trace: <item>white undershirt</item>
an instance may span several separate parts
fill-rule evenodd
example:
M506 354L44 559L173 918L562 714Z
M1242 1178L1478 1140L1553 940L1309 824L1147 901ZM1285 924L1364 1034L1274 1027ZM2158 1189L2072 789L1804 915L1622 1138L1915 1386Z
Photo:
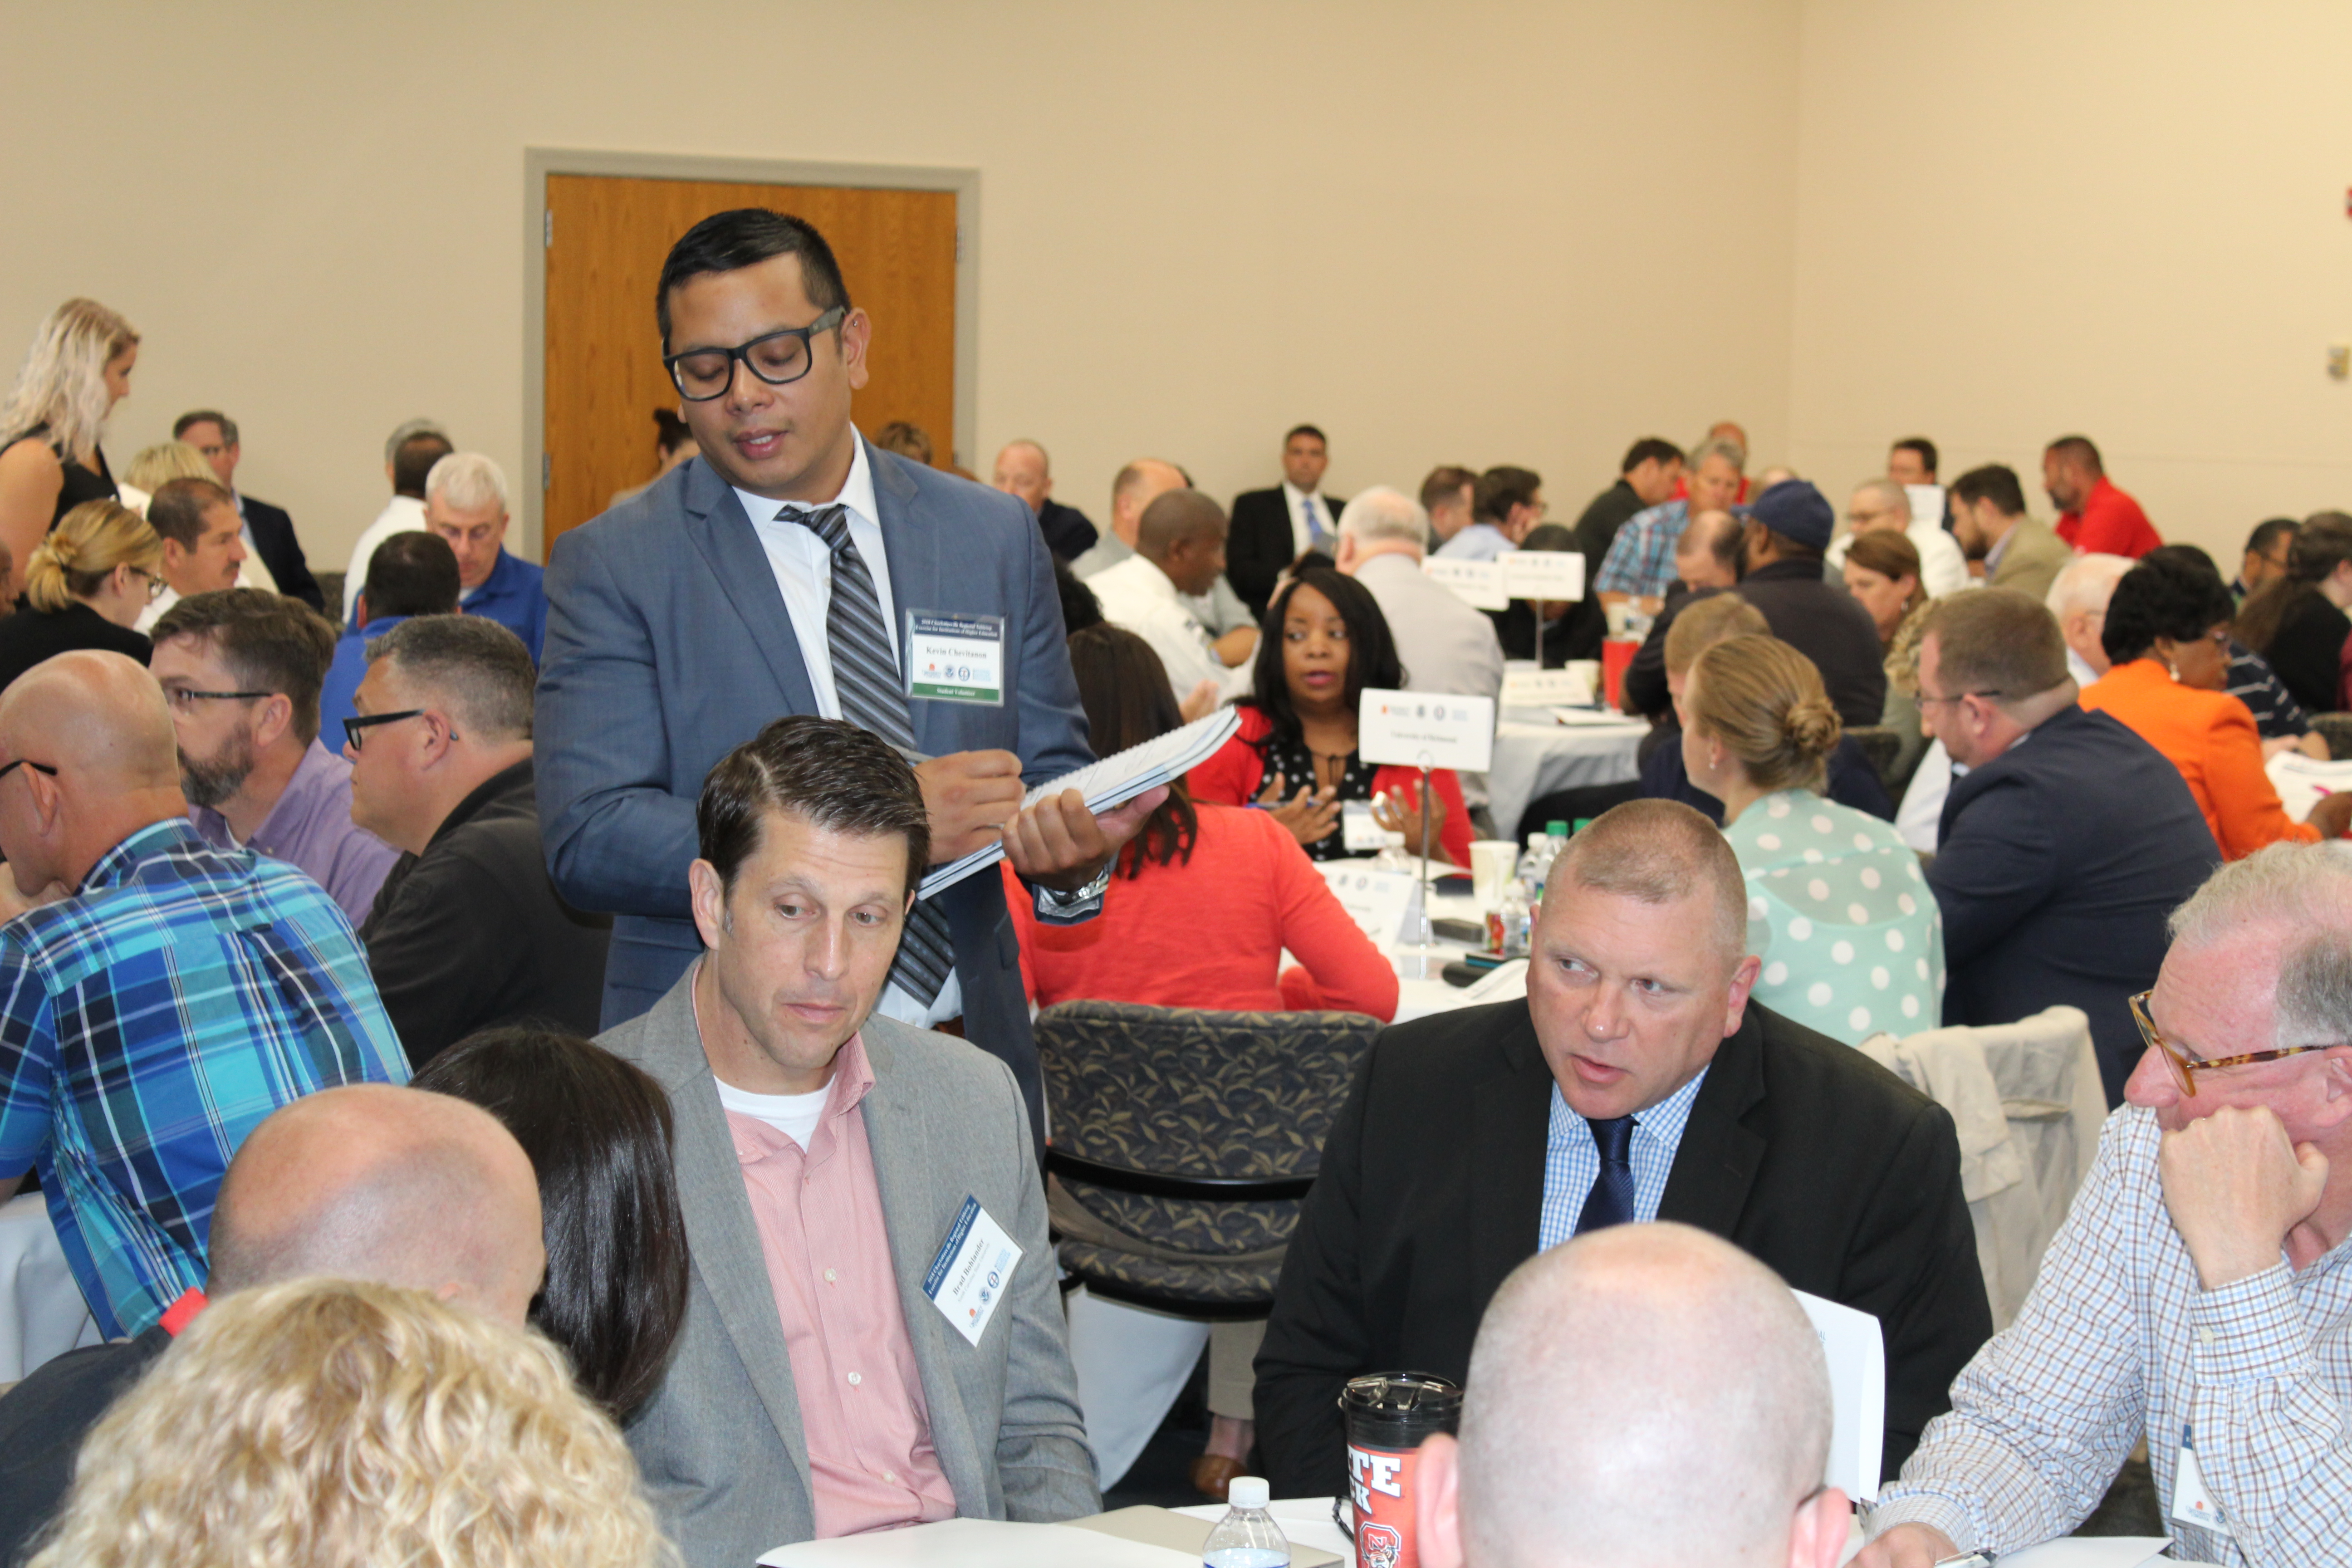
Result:
M831 548L806 524L777 514L788 506L800 513L816 509L812 503L775 501L738 488L734 490L767 557L788 613L821 718L840 719L842 711L831 667L827 624L832 584ZM894 656L899 637L885 542L879 521L872 470L863 439L853 439L853 462L841 490L832 501L847 509L849 534L873 581L884 626L888 628ZM875 1010L883 1016L920 1028L956 1017L964 1012L959 976L951 968L940 993L928 1008L895 984L887 986Z
M1293 561L1310 547L1311 537L1303 514L1302 501L1311 500L1325 532L1325 549L1336 549L1336 521L1329 504L1318 492L1312 495L1298 489L1286 479L1281 488L1293 537Z
M714 1079L724 1110L753 1118L793 1139L805 1152L810 1146L830 1093L830 1087L805 1095L763 1095L748 1091Z

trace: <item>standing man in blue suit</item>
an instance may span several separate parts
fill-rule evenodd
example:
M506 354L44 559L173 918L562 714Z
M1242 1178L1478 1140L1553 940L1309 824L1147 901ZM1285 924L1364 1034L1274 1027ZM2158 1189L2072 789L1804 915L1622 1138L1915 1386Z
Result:
M866 382L871 321L853 305L829 246L805 221L758 208L706 217L673 246L656 288L663 351L701 455L556 542L546 583L551 605L535 721L539 800L551 874L567 902L615 915L603 1016L607 1028L650 1009L701 952L687 874L698 851L695 805L710 767L779 715L848 718L916 757L938 865L1001 840L1046 921L1075 922L1098 912L1112 857L1164 795L1160 790L1097 818L1074 790L1021 811L1024 789L1092 761L1046 547L1021 500L876 449L851 425L851 395ZM1012 1068L1042 1136L1041 1083L1002 879L980 874L918 903L877 1011L915 1026L953 1026ZM775 918L793 918L781 892Z

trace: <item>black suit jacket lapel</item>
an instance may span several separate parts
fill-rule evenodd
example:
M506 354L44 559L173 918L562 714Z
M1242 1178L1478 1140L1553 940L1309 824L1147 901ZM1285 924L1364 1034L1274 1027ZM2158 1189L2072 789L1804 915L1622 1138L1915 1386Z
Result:
M1524 1001L1507 1016L1510 1021L1496 1041L1494 1068L1472 1088L1471 1192L1474 1230L1471 1258L1476 1300L1483 1308L1510 1271L1538 1249L1552 1082Z
M813 714L819 710L791 617L777 584L773 568L737 494L704 463L689 464L685 502L686 533L712 573L778 681L786 700L784 711Z
M1661 1202L1658 1219L1684 1222L1728 1239L1734 1236L1766 1149L1766 1139L1745 1125L1745 1115L1766 1097L1759 1009L1750 1004L1739 1029L1722 1042L1694 1101Z

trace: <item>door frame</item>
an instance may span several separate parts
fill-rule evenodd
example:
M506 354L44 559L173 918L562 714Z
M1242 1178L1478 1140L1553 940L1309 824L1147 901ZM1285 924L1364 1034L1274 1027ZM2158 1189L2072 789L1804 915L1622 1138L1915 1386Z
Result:
M543 504L546 466L544 380L547 178L552 174L940 191L955 194L957 222L953 401L956 433L968 450L976 435L979 203L981 174L977 168L656 153L535 146L524 148L524 459L519 518L530 560L544 560ZM977 468L958 452L950 459Z

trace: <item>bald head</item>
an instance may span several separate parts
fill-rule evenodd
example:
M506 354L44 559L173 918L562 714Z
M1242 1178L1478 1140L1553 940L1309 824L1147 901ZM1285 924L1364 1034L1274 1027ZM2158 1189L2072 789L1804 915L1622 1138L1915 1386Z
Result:
M1832 1422L1827 1369L1818 1338L1791 1293L1771 1271L1727 1242L1685 1226L1626 1225L1593 1233L1532 1258L1510 1275L1486 1311L1473 1351L1459 1443L1459 1526L1465 1559L1486 1568L1527 1564L1784 1564L1790 1560L1792 1525L1822 1477Z
M209 1291L215 1294L304 1275L331 1275L430 1291L520 1324L544 1272L541 1207L533 1168L515 1138L487 1110L450 1097L382 1084L325 1089L286 1106L264 1121L240 1146L223 1181L211 1229Z
M1173 465L1157 458L1138 458L1124 466L1115 479L1112 493L1112 526L1114 534L1131 548L1135 546L1140 516L1152 501L1168 491L1188 488L1183 473Z
M57 655L19 677L0 697L0 765L24 761L0 786L0 847L21 892L35 897L52 883L72 891L104 853L142 827L185 814L173 721L161 688L146 668L121 654L87 650Z

